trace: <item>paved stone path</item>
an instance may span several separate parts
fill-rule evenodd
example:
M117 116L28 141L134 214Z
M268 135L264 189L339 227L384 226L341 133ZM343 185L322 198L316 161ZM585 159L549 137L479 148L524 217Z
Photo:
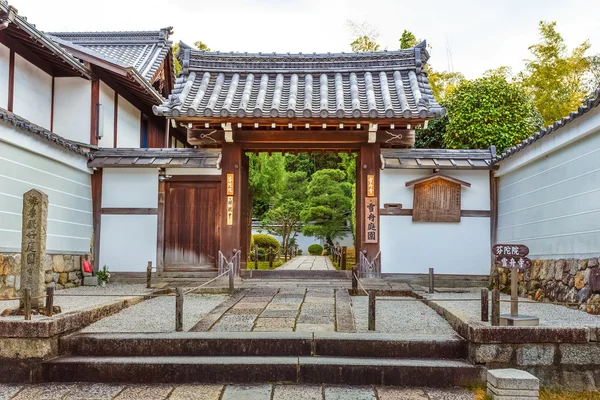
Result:
M290 260L281 266L276 269L279 270L320 270L318 271L327 270L335 270L335 268L332 264L328 256L299 256Z
M90 383L78 383L68 384L56 383L54 384L24 385L0 384L0 399L23 400L63 399L130 400L237 400L364 400L472 400L475 396L470 392L460 389L397 388L393 387L361 387L318 385L280 385L276 384L246 385L203 385L197 384L175 385L141 385Z
M286 288L256 287L249 290L242 290L218 306L202 319L190 330L198 331L245 332L253 331L270 332L286 332L297 331L309 332L322 331L336 331L336 289L331 287L317 288L291 287ZM343 325L347 326L347 320L352 321L351 315L340 312L339 319L345 319ZM350 304L350 296L339 296L339 303L345 302ZM339 288L339 292L346 293L345 289Z

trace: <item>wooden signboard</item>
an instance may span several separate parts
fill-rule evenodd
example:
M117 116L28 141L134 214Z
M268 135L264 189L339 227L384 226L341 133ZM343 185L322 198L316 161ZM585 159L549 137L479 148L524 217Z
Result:
M413 212L412 218L413 222L460 222L461 218L461 184L443 179L433 179L415 185L414 193Z
M373 175L367 175L367 196L370 197L374 197L375 195L375 176Z
M523 270L531 266L531 261L529 258L522 256L498 255L495 259L495 264L500 267L507 268L515 268L519 270Z
M227 196L227 225L233 225L233 206L234 201L233 196Z
M226 185L226 195L229 196L233 196L234 194L234 174L227 174Z
M364 224L365 230L364 243L378 243L378 202L376 197L365 197L365 219Z
M524 245L508 244L497 244L493 246L492 251L495 256L519 256L524 257L528 255L529 251L528 247Z

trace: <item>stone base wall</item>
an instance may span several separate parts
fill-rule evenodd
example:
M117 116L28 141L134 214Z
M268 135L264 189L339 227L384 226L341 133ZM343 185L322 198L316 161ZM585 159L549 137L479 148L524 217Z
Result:
M78 286L82 283L81 260L81 256L77 255L47 255L44 263L44 267L46 272L45 279L47 285L54 284L57 289L68 288ZM17 296L20 289L21 260L21 254L15 253L5 253L0 255L0 297L13 297Z
M592 314L600 314L600 288L593 287L590 277L594 273L598 273L600 267L598 257L588 259L533 260L531 267L519 274L519 296L538 301L550 301L576 303L580 303L580 309ZM498 277L500 281L500 290L506 293L510 293L510 269L498 268Z

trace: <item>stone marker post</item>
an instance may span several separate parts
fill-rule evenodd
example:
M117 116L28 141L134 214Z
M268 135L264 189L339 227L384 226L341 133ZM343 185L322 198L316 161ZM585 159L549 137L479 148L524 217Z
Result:
M41 296L45 295L45 272L43 263L46 257L46 244L48 209L48 198L46 194L36 189L33 189L23 194L22 224L21 261L21 289L23 294L23 289L29 289L31 296L31 309L36 310L43 308L44 302ZM20 299L20 308L24 308L24 301Z

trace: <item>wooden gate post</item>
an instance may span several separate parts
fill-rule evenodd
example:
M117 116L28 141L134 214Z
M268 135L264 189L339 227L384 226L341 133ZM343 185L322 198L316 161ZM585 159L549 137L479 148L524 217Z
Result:
M489 293L487 288L482 288L481 291L481 321L486 322L490 321L489 320Z
M434 268L429 268L429 293L434 293Z
M181 331L183 330L183 288L177 286L176 291L176 304L175 323L176 331L180 332Z
M369 331L373 331L375 330L376 320L376 300L375 291L371 289L368 293L368 329Z
M273 269L273 252L271 248L269 246L269 253L268 257L269 261L269 269Z
M46 316L52 316L53 314L53 309L54 293L55 287L51 286L46 288L46 301L45 306L46 310Z
M347 250L347 246L342 246L341 251L341 268L342 270L346 270L346 266Z
M499 326L500 314L500 293L498 289L494 289L492 292L492 306L491 325L494 326Z
M147 270L146 284L146 288L150 289L151 288L152 270L152 261L148 261Z
M352 295L357 295L358 291L358 277L359 269L358 265L354 265L352 268Z
M255 258L254 262L255 264L254 269L257 270L258 268L258 246L256 243L254 246L254 258Z

